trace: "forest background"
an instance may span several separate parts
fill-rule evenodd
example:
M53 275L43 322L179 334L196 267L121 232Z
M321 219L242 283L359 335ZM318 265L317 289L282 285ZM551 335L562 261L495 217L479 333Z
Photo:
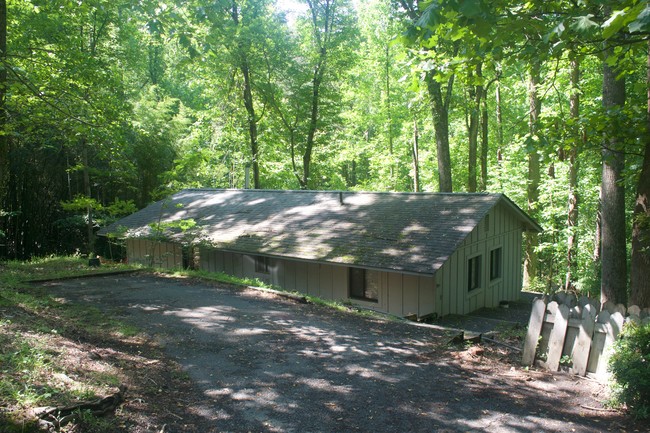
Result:
M499 0L166 0L0 0L0 259L21 259L52 254L91 253L109 254L93 241L96 228L181 189L191 187L242 188L248 168L253 188L391 191L504 192L543 226L543 234L526 236L524 276L528 288L548 291L563 287L619 302L650 306L650 193L649 58L650 7L645 0L554 0L519 2Z

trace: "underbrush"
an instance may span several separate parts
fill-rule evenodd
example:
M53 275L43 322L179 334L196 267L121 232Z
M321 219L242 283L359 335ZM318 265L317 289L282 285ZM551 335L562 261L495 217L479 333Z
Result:
M643 325L632 323L627 323L624 328L620 338L615 342L614 351L610 360L609 367L614 379L612 387L613 394L612 403L616 405L626 405L634 416L639 419L650 419L650 322Z

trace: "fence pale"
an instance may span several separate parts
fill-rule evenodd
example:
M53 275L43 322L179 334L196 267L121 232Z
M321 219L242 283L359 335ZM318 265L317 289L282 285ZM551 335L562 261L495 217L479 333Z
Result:
M536 351L543 350L547 353L546 362L541 362L541 365L552 371L557 371L563 356L570 356L572 363L568 371L578 375L595 374L596 378L602 380L606 378L611 348L626 322L633 321L650 321L650 310L631 306L627 308L621 304L616 305L610 302L605 303L599 313L600 306L598 302L585 297L578 298L571 294L564 293L554 295L554 300L547 305L543 299L536 299L533 304L522 357L523 365L530 365L535 361Z
M546 303L541 299L536 299L533 303L532 309L527 332L525 340L524 349L522 357L522 364L528 366L533 364L535 356L538 340L541 333L543 323L546 310Z

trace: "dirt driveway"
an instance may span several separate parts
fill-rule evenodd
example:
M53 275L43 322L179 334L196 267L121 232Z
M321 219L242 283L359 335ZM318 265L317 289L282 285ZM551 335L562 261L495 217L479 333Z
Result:
M189 374L200 394L189 409L200 418L204 432L322 432L345 431L388 432L585 432L629 430L630 426L621 415L592 410L600 405L602 388L587 380L522 370L504 362L463 356L462 348L455 352L445 345L448 339L443 332L396 322L390 322L332 310L316 305L302 304L253 290L135 273L47 283L53 294L73 302L88 303L110 311L144 330Z

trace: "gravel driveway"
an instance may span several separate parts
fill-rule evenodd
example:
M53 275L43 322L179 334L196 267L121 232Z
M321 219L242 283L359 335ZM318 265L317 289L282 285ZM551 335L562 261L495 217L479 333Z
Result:
M593 398L594 384L567 376L525 371L503 363L464 363L443 345L449 339L441 331L335 311L316 305L298 303L254 290L143 274L129 274L60 281L46 284L53 294L71 301L88 303L103 308L140 327L165 348L166 353L181 364L203 394L201 405L192 409L206 420L212 431L307 432L355 431L374 432L586 432L621 430L622 416L590 410L588 406L600 406Z

